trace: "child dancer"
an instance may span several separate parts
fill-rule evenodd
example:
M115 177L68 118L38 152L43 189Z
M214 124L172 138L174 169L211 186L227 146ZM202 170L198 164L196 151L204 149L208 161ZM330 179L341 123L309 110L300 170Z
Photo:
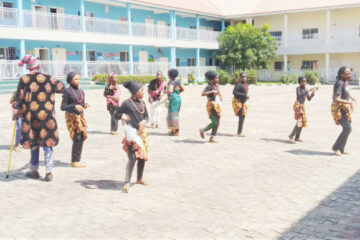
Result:
M213 143L217 142L214 139L217 133L221 116L221 95L220 90L218 85L219 81L219 78L216 72L212 71L209 71L205 73L205 75L206 79L210 82L209 83L202 93L202 96L207 96L208 101L207 104L206 109L211 120L211 123L204 128L200 128L200 136L205 139L204 132L205 132L211 129L212 129L211 138L210 136L209 143Z
M67 128L69 130L70 136L73 141L72 149L71 166L75 168L82 168L86 166L84 164L80 163L82 150L83 146L83 142L87 139L87 135L86 131L87 125L86 120L84 117L84 109L88 108L88 104L85 103L85 93L79 88L80 80L80 76L74 72L70 72L67 76L67 83L71 85L65 89L63 96L63 100L61 106L61 110L66 112L65 116Z
M166 89L166 82L163 81L163 76L161 71L158 71L156 75L156 79L152 80L149 84L148 89L150 108L150 117L151 127L154 128L159 128L159 124L161 116L161 109L160 104L161 106L161 101L160 101L164 94Z
M115 117L118 120L122 119L125 123L124 129L125 131L125 137L123 141L123 149L128 155L128 162L126 168L125 184L123 189L126 193L130 188L130 183L133 170L136 161L138 161L137 166L137 184L148 185L142 180L145 163L148 159L148 148L147 137L145 127L148 120L148 113L144 101L142 100L144 96L144 87L138 82L129 81L124 83L124 87L128 89L131 93L131 98L123 102L121 106L116 109Z
M111 73L108 77L108 83L105 88L104 93L104 97L106 97L107 105L107 110L109 111L111 118L111 129L110 134L115 135L117 134L118 126L118 120L115 119L115 110L119 105L121 90L120 92L120 87L117 83L115 74Z
M302 142L302 140L300 140L300 135L303 127L307 127L307 121L305 109L304 105L306 98L309 102L314 96L317 89L318 91L318 87L312 88L308 90L306 89L306 85L307 81L305 77L299 77L298 81L299 85L300 86L296 88L296 93L297 99L293 107L295 114L295 119L297 122L292 132L289 136L289 139L292 143L295 135L295 142Z
M242 72L239 77L239 79L234 88L233 93L234 97L232 103L233 109L235 113L235 115L239 117L238 129L237 134L238 137L244 137L246 136L242 133L243 131L243 126L245 118L246 114L247 116L248 107L246 103L246 102L249 98L248 92L249 90L247 82L247 74L244 72Z

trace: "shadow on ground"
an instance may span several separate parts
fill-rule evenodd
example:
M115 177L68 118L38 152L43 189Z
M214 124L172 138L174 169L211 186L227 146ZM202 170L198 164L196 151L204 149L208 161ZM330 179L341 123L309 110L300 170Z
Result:
M357 173L324 200L315 208L312 210L304 217L296 223L279 238L279 240L302 239L327 240L339 239L354 240L360 240L360 170Z
M204 144L207 142L193 139L184 139L182 140L173 140L173 142L178 143L184 143L199 144Z
M97 131L87 131L87 134L93 135L91 134L98 135L110 135L110 133L109 132Z
M283 139L267 138L262 138L259 140L270 142L276 142L288 144L296 144L288 140Z
M85 188L90 189L94 189L111 190L121 190L124 184L124 182L123 181L105 180L79 180L81 181L75 181Z
M310 150L300 149L295 149L297 150L292 150L286 151L286 152L296 155L300 155L317 156L336 156L333 153L327 152L314 151Z

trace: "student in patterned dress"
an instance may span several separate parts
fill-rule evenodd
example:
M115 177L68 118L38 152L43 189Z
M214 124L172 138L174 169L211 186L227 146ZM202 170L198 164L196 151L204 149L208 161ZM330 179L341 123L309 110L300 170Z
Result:
M211 119L211 123L204 128L200 128L200 137L205 138L204 132L208 131L212 128L211 138L210 136L209 143L213 143L217 142L214 139L217 133L218 128L219 126L221 115L221 101L222 99L220 89L218 84L219 82L219 78L216 72L212 71L209 71L205 73L205 75L206 79L210 82L209 83L202 93L202 96L206 96L208 100L206 108L207 111L210 119Z
M117 134L118 126L118 120L115 119L115 111L116 109L119 105L121 90L120 86L117 84L116 75L112 73L108 76L108 83L106 86L104 90L104 97L106 97L107 106L107 110L109 111L111 119L111 129L110 133L111 135L115 135Z
M296 88L296 100L293 107L295 114L295 120L297 121L292 132L289 136L289 141L293 142L294 135L295 137L294 141L297 142L302 142L301 138L300 140L300 135L303 127L307 127L307 122L306 113L304 105L306 99L309 101L314 97L315 93L318 89L318 87L315 87L310 89L306 89L307 78L303 77L299 77L298 79L299 87Z
M26 55L18 65L23 66L25 63L30 73L23 75L20 79L17 87L16 100L16 107L17 111L15 118L21 116L23 120L21 127L21 143L25 149L31 149L30 171L26 173L27 177L36 179L40 178L40 174L38 173L39 163L39 148L43 147L45 155L45 162L46 174L44 180L47 181L52 181L53 148L59 143L59 137L55 115L54 104L55 106L55 93L63 93L64 89L63 83L58 81L49 75L40 72L40 63L33 55Z
M352 130L351 124L352 120L351 118L351 114L354 108L354 104L356 101L350 94L348 81L351 79L351 70L347 67L344 66L339 69L336 83L335 83L333 91L333 102L331 108L332 114L336 125L342 125L342 131L332 148L336 156L340 156L343 154L347 154L345 151L345 146L347 142L348 137Z
M147 137L145 129L146 123L148 122L149 118L145 102L142 100L144 96L144 87L138 82L131 81L129 82L125 82L123 86L129 90L132 96L127 100L124 101L121 106L117 108L115 116L117 120L122 120L124 124L125 137L123 141L123 148L128 156L128 161L126 169L125 183L123 189L126 193L130 188L130 184L132 173L137 160L137 184L148 185L143 180L143 174L145 163L148 159L148 146Z
M235 86L233 90L233 94L234 96L232 102L233 109L235 114L239 118L237 136L240 137L244 137L246 136L242 133L243 131L243 126L245 118L247 114L248 108L246 102L249 98L249 97L248 93L249 89L247 82L247 76L246 72L242 72L239 77L239 79Z
M84 110L88 108L89 104L85 103L85 95L84 91L80 89L80 76L74 72L70 72L67 76L67 83L71 85L65 89L63 96L63 100L61 106L61 110L66 112L65 117L67 128L70 134L70 138L71 138L73 142L72 149L71 162L71 166L75 168L81 168L86 166L84 164L80 163L83 145L83 142L87 139L87 135L86 131L87 125L86 120L84 116Z
M168 114L167 118L168 128L170 131L170 135L173 136L179 136L180 132L179 119L179 114L181 106L182 100L180 95L184 90L184 88L180 80L178 79L177 78L179 74L177 69L171 69L168 71L168 75L169 79L167 91L169 103L168 110Z

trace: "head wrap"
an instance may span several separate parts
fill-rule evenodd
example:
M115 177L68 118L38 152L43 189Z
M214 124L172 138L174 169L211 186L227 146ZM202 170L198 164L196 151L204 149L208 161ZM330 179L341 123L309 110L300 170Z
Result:
M111 84L116 84L117 83L116 76L114 73L110 73L108 76L108 83Z
M168 72L169 76L170 76L175 79L177 77L178 77L179 74L177 69L170 69Z
M216 72L209 70L211 71L207 71L205 74L206 79L210 81L212 81L216 78L218 74Z
M122 85L129 90L132 95L135 95L142 87L143 86L139 83L134 81L130 81L126 82Z
M66 80L69 85L77 73L73 71L74 72L69 72L67 75L67 76Z
M19 66L23 67L25 63L26 64L26 68L30 71L40 68L40 61L35 57L29 54L30 55L25 55L23 59L19 62Z

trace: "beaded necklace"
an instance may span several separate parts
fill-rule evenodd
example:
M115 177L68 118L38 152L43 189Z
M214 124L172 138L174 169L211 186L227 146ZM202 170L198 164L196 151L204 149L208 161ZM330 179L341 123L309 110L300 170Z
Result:
M81 97L80 101L76 94L73 88L71 86L70 88L78 103L82 103L84 99L84 95L83 94L78 87L78 89L77 89Z
M131 98L130 97L130 102L135 109L139 114L144 114L145 110L145 107L143 103L141 101L140 103L142 107L142 111L139 110Z

